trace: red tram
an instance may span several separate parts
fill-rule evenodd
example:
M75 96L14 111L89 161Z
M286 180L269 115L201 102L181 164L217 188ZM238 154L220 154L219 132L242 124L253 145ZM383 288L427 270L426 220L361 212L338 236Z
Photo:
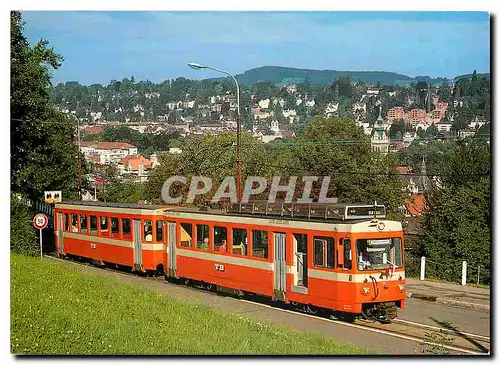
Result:
M397 314L397 307L404 308L405 296L405 276L403 259L404 243L402 227L398 221L385 220L385 206L333 204L275 204L261 203L235 204L227 211L207 209L92 202L65 202L56 204L55 213L56 248L59 255L84 257L98 262L130 267L135 271L162 273L168 278L183 278L226 290L262 295L301 307L313 312L319 308L333 310L336 316L347 318L358 316L382 320L392 320Z

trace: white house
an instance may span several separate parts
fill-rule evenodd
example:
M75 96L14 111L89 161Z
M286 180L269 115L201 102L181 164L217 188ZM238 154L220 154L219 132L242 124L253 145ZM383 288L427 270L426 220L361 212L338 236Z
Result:
M452 124L451 122L441 121L443 122L435 123L435 125L439 132L450 132L451 130Z
M270 99L263 99L265 100L260 100L258 103L259 107L263 109L268 109L269 107Z

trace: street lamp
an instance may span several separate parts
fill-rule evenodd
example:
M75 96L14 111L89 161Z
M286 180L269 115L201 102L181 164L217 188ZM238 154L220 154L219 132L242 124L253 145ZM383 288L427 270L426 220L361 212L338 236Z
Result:
M237 81L234 76L229 73L225 71L208 66L195 63L188 63L188 66L196 70L204 69L208 69L225 74L231 77L236 84L237 98L237 116L236 120L237 124L237 130L236 153L236 169L237 167L236 176L237 198L238 202L241 202L242 192L242 171L241 148L241 130L240 107L240 97L239 86Z

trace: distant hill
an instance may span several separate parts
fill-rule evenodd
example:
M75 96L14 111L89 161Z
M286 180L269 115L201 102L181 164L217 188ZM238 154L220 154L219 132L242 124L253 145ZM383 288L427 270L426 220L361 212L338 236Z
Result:
M392 72L378 71L347 71L325 70L301 69L277 66L263 66L246 71L242 74L236 75L238 82L249 85L264 81L279 85L294 83L308 82L313 85L329 85L335 80L343 76L349 76L353 81L357 82L361 81L371 84L375 84L378 82L385 85L394 85L409 84L413 82L424 81L433 84L441 84L445 78L431 78L427 76L418 76L414 78L405 75Z
M472 78L472 74L464 74L466 75L462 75L455 77L453 81L455 82L459 80L459 79L466 78ZM490 79L490 73L483 73L481 74L477 73L476 75L479 77L484 77L484 76Z
M379 82L384 85L401 85L413 83L420 81L430 83L433 85L440 85L445 80L449 82L455 81L463 77L471 77L471 74L459 76L453 80L441 77L436 78L432 78L428 76L420 76L412 77L405 75L392 72L380 71L348 71L326 70L300 69L288 67L276 66L264 66L248 70L242 74L235 76L240 84L252 85L258 82L270 82L277 85L287 85L285 84L308 82L313 85L329 85L335 80L343 76L349 76L353 81L357 82L362 81L369 84L375 84ZM489 79L489 73L477 75L486 75ZM219 80L224 78L217 78Z

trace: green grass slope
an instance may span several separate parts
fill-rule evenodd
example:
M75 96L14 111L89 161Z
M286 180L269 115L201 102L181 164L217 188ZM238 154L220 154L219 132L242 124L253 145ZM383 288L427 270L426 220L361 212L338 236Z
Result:
M115 354L324 354L335 355L364 354L369 352L354 346L342 344L317 334L297 332L285 327L272 326L238 315L220 312L213 309L168 298L140 285L122 283L119 279L81 273L80 268L45 259L33 258L11 254L11 352L17 354L90 354L94 355Z

